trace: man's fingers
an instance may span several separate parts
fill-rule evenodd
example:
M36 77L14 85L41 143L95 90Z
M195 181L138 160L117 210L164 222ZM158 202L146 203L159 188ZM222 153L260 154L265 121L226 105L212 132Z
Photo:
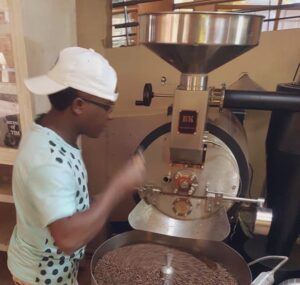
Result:
M134 165L138 167L145 167L145 160L143 155L141 154L143 153L139 153L135 155L134 156L132 160Z

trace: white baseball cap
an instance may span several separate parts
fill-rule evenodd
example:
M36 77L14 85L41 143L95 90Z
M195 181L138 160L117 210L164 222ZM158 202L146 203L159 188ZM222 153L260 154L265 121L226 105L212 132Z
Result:
M55 65L47 74L31 78L25 80L26 87L33 93L37 95L49 95L61 91L70 87L107 100L114 102L118 99L118 93L115 92L117 81L117 76L115 70L111 67L109 63L103 56L91 49L87 49L79 47L69 47L62 50Z

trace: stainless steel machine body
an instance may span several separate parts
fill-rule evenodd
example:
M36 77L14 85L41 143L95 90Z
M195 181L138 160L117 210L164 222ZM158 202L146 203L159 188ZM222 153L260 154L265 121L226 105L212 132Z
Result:
M259 39L262 21L262 17L249 15L226 13L161 13L147 14L140 16L140 42L156 53L165 60L182 72L181 81L175 93L173 110L170 148L171 162L188 162L194 164L202 164L203 157L202 139L205 127L208 97L207 88L207 73L257 45Z
M143 200L129 215L129 222L135 228L141 230L148 230L158 233L183 237L219 240L225 239L230 229L226 211L232 204L226 200L243 195L247 192L249 184L249 172L245 133L240 123L226 112L212 112L211 119L207 116L209 95L207 88L207 73L252 48L258 44L263 17L250 15L227 13L212 13L200 12L182 13L175 12L147 14L140 16L140 41L165 60L182 72L180 84L175 92L172 116L171 132L155 138L147 148L141 143L147 163L148 174L145 185L141 188L140 195ZM225 126L225 131L220 125Z
M210 110L207 126L209 130L205 137L207 148L205 163L203 168L197 165L191 166L170 163L169 159L170 133L170 124L165 126L163 130L159 132L155 130L143 139L140 145L144 150L148 170L145 188L145 193L140 192L144 199L129 215L129 222L141 229L176 236L209 239L222 240L229 234L229 224L224 204L228 209L233 203L229 201L223 202L215 198L207 199L199 199L195 197L205 197L213 193L221 194L231 197L235 197L248 188L249 180L248 155L246 147L246 140L245 133L231 113L226 111L221 113L215 110ZM151 193L152 189L156 189L157 193ZM241 177L240 169L244 171ZM150 195L146 192L150 189Z

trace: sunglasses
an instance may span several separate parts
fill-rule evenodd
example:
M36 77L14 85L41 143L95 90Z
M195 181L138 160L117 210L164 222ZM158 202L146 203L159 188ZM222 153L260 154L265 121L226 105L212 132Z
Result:
M103 109L107 112L111 110L112 110L113 105L105 104L93 101L85 98L79 97L80 99L84 101L95 105Z

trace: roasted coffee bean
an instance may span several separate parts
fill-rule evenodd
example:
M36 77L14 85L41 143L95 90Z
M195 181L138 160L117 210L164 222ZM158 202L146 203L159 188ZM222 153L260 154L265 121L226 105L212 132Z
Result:
M175 269L175 276L174 285L236 285L238 284L234 277L223 267L219 264L206 258L196 257L189 253L175 249L156 244L148 244L142 243L119 248L109 252L99 259L94 270L94 277L99 285L159 285L163 284L161 277L161 268L166 265L166 256L169 252L173 257L170 265Z

